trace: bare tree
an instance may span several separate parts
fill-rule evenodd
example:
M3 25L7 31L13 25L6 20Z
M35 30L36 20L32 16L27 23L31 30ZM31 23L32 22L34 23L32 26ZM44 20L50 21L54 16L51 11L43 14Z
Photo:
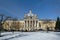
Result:
M0 14L0 38L2 36L1 33L3 29L3 25L5 21L9 18L12 18L7 16L6 17L2 14Z

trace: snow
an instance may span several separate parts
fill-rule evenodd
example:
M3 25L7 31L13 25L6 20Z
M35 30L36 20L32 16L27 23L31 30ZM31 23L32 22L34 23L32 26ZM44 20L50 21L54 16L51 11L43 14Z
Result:
M59 40L60 38L60 32L47 32L49 33L45 32L13 32L15 33L9 32L5 32L1 34L5 36L0 37L0 40Z

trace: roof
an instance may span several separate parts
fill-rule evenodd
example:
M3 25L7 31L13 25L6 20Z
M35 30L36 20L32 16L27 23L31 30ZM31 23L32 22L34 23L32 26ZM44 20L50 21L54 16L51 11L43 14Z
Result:
M55 21L57 20L51 19L39 19L39 21Z

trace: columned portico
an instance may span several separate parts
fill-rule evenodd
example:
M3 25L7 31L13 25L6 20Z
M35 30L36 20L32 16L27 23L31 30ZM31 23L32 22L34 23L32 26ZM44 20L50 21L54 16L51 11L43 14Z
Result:
M27 29L28 31L37 29L37 21L38 23L37 17L34 13L33 15L31 9L28 14L25 15L25 26L24 26L26 31Z

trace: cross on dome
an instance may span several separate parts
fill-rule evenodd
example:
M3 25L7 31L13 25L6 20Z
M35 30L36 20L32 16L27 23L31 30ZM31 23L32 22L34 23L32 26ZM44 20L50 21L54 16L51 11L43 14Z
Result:
M34 14L33 15L31 10L29 10L28 16L33 16Z
M30 9L29 13L32 14L32 11Z

